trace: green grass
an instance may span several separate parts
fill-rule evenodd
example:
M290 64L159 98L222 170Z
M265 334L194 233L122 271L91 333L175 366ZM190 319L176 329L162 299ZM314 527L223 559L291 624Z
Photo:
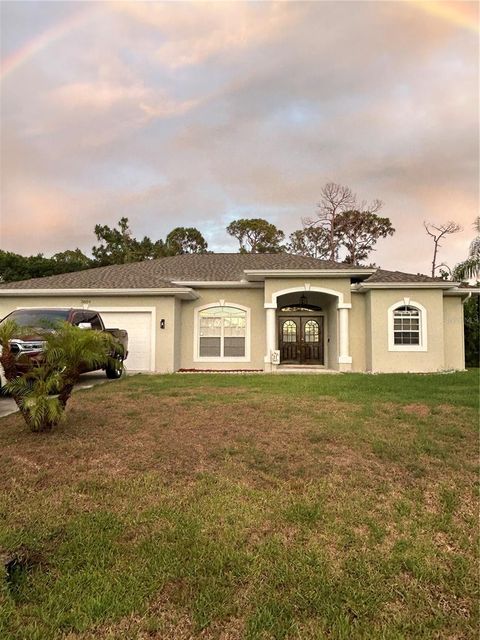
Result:
M138 376L76 393L66 422L52 434L30 434L16 414L0 421L0 552L17 553L28 562L3 577L0 595L0 638L29 640L144 639L345 640L349 639L476 638L478 626L478 433L478 371L445 375L306 376L200 375Z

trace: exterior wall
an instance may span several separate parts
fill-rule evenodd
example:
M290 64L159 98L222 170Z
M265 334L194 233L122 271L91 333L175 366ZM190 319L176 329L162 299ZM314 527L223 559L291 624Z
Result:
M287 279L273 278L265 280L265 303L272 303L272 295L282 290L293 288L300 290L305 290L306 284L308 293L308 286L332 290L343 294L343 303L350 303L351 299L351 287L349 278L291 278Z
M187 369L239 370L264 370L265 337L265 320L264 297L263 289L258 288L252 289L202 289L196 290L200 297L193 301L182 301L181 308L180 368ZM220 303L222 299L226 305L237 303L250 309L250 362L210 362L206 360L194 361L194 328L195 310L204 305L214 303Z
M328 314L327 339L327 353L328 359L325 365L330 369L339 369L338 358L338 346L339 342L338 331L338 323L337 298L330 298L330 299L326 306Z
M370 291L369 298L370 304L372 345L371 350L371 371L376 372L432 372L445 370L444 345L443 290L409 289L376 289ZM410 298L412 302L417 302L425 307L427 314L427 351L389 351L388 342L388 310L391 305L403 301L404 298Z
M18 307L87 307L93 309L122 308L153 309L154 370L161 373L173 372L180 368L224 370L242 369L263 370L266 350L266 317L265 302L271 302L273 293L292 288L304 292L304 279L271 279L266 281L265 288L197 289L199 300L181 301L173 297L151 296L90 296L87 301L84 297L69 296L17 297L0 294L0 319ZM461 297L443 297L442 290L414 289L375 289L364 294L358 293L351 295L349 280L339 278L307 280L309 286L336 291L342 294L344 303L353 304L349 314L350 351L353 371L396 372L422 372L464 368L463 325L463 306ZM211 362L194 360L194 326L195 308L224 300L226 304L238 304L250 308L250 360L246 362ZM388 351L388 309L393 303L401 302L405 297L419 303L427 310L427 351ZM326 367L338 369L338 323L337 298L323 293L310 292L307 286L306 294L312 302L318 303L325 312L327 340L326 349ZM282 299L294 302L298 294L292 294ZM165 319L165 329L159 329L161 319Z
M444 333L445 369L465 369L464 339L464 310L462 298L459 296L451 297L447 296L443 298L444 312Z
M352 308L350 314L350 354L352 357L352 371L359 372L367 371L367 346L369 338L367 331L367 325L366 296L363 294L354 294L352 297Z
M365 296L365 311L366 333L366 371L371 373L372 369L372 320L371 307L372 309L371 300L371 293L372 292L368 291Z
M157 372L170 373L175 371L175 315L176 301L174 297L158 298L156 328L156 364L155 369ZM165 329L159 329L160 319L165 319Z
M175 370L174 351L175 307L175 301L174 297L148 296L98 296L92 295L87 298L78 296L50 296L36 297L32 296L16 297L0 294L0 319L17 308L36 307L59 307L90 308L101 312L101 308L143 308L148 309L153 308L154 337L155 343L153 369L158 372L171 372ZM165 319L165 329L159 329L160 319Z
M180 299L175 299L174 304L174 347L173 370L176 371L181 367L181 349L182 327L182 303Z

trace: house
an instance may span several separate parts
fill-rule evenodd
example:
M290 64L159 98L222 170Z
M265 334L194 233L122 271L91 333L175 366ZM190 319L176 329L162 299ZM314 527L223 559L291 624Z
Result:
M464 369L463 302L468 294L454 283L419 275L357 266L283 253L279 254L188 254L129 264L109 266L18 282L0 284L0 317L19 307L82 307L100 311L107 327L127 328L130 342L129 370L167 372L182 370L261 370L272 372L293 366L316 367L342 371L377 372L428 372Z

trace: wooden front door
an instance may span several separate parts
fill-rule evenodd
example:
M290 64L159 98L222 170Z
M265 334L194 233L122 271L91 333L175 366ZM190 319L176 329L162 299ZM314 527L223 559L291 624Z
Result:
M323 316L284 316L279 319L279 339L280 361L284 363L307 364L324 364L324 333Z

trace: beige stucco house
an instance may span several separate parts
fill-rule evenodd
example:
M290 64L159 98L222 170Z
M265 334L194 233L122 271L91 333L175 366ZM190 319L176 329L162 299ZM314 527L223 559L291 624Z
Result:
M100 311L107 327L126 328L129 334L128 370L170 372L181 370L261 370L275 372L295 367L367 372L432 372L464 369L463 302L468 294L454 283L406 273L361 267L287 254L196 254L170 257L138 263L111 266L0 285L0 317L19 307L80 307Z

